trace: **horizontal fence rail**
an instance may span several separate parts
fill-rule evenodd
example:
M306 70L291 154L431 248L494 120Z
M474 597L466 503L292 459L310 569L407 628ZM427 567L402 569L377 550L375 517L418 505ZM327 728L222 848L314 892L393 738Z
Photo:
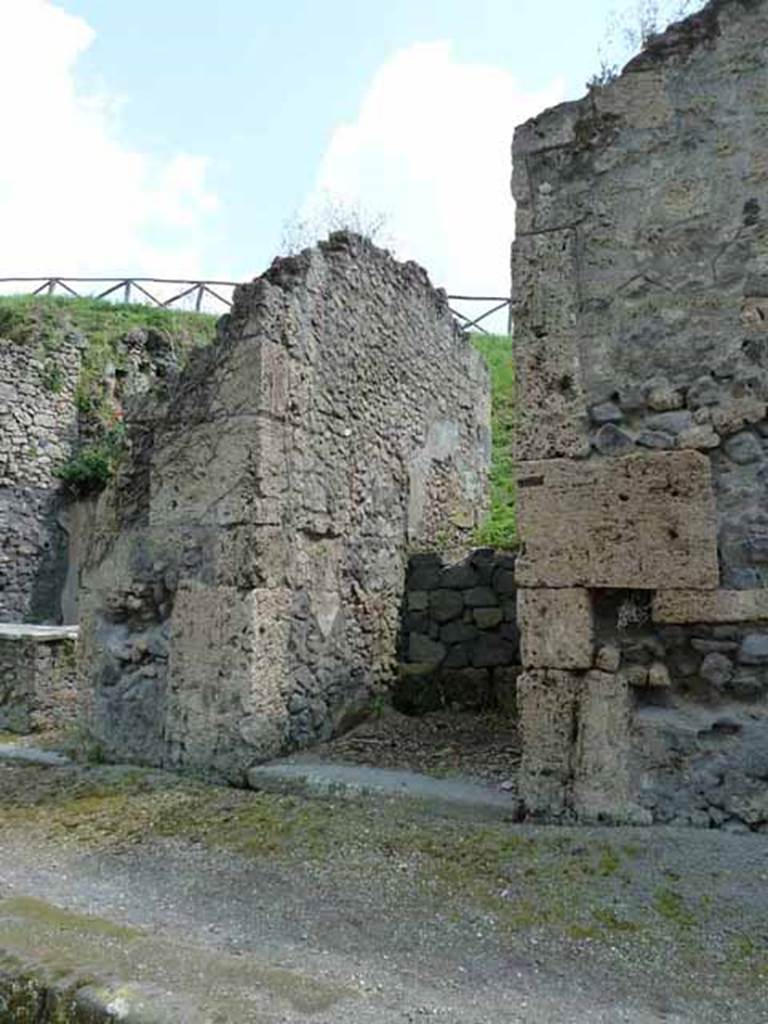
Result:
M187 308L198 312L209 311L213 303L214 311L232 308L232 291L240 282L217 280L201 280L131 277L0 277L0 293L15 285L22 286L13 293L51 296L55 295L151 305L161 308ZM511 333L512 319L511 297L492 296L448 295L450 308L463 330L490 333L484 323L491 317L507 311L506 323L507 333ZM459 302L465 304L484 304L471 313L459 311L454 305ZM157 295L159 285L163 292L172 291L169 296Z
M174 308L184 299L188 299L191 307L198 312L202 311L204 301L208 296L221 306L231 308L231 295L221 295L221 288L234 289L240 282L230 281L124 277L58 277L0 277L0 291L9 285L22 284L21 293L35 295L65 295L70 297L97 299L153 305L162 308ZM167 291L167 286L173 286L172 294L164 298L153 293L159 284ZM86 285L107 287L82 287Z
M463 302L493 304L476 316L469 316L450 305L451 311L458 320L462 328L467 331L476 331L482 333L500 333L498 332L490 332L481 323L494 315L506 310L506 330L509 335L512 329L512 302L511 297L486 296L448 295L449 303Z

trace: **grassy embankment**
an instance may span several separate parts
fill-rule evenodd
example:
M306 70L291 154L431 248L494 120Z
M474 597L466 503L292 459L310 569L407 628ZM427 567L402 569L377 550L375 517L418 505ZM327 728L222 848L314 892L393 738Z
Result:
M515 548L517 543L515 504L515 488L512 458L512 439L514 423L514 390L515 376L511 335L473 335L473 344L486 360L491 376L492 400L492 446L490 483L491 503L489 515L474 537L477 543L502 549Z
M60 472L61 479L76 493L85 493L102 488L110 478L123 450L123 426L104 385L108 365L119 371L125 367L128 353L122 341L131 330L140 329L157 332L168 343L176 361L182 364L192 349L210 342L215 335L216 317L198 313L164 309L137 304L119 304L85 298L25 296L0 296L0 339L32 346L42 367L41 375L45 388L56 394L64 385L64 375L58 359L59 352L75 335L82 346L81 368L75 394L75 400L85 441Z
M53 393L60 389L64 380L56 354L72 332L82 337L83 354L76 394L77 409L88 425L88 440L62 471L63 480L77 492L100 488L109 480L122 448L122 425L114 419L114 406L107 399L103 380L109 364L119 371L124 365L127 353L121 341L130 330L138 328L160 332L168 339L180 364L194 347L210 343L215 335L216 318L205 314L156 308L137 304L114 304L100 300L36 296L0 296L0 338L35 346L43 366L43 381ZM512 342L509 336L476 334L472 340L490 368L492 387L492 433L491 506L489 515L474 537L479 544L505 549L516 546L515 496L511 450L514 410L514 367L512 357Z

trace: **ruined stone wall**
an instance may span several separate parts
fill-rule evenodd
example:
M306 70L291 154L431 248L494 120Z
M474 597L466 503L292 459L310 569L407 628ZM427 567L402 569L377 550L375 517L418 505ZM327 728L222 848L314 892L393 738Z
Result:
M519 694L524 744L522 792L532 814L630 820L657 819L756 828L768 823L765 751L768 747L768 590L768 109L765 64L768 6L763 0L716 0L657 39L614 82L528 121L515 134L513 187L518 209L513 258L519 417L517 440L522 550L517 569L524 674Z
M9 731L24 734L72 726L78 718L78 686L75 648L77 631L76 627L17 626L0 625L0 731Z
M56 623L77 621L76 594L80 546L89 534L88 503L61 484L58 473L77 452L103 441L107 422L118 421L123 405L176 375L186 352L206 332L179 328L133 327L113 337L112 310L105 302L98 318L83 317L89 335L76 326L78 313L42 301L39 307L31 302L25 313L0 307L0 622ZM116 309L114 322L120 324L120 314ZM2 337L4 326L12 336Z
M64 340L53 354L33 339L23 344L0 338L0 622L57 621L58 596L66 571L66 534L57 519L60 506L59 482L55 474L71 454L77 435L77 416L74 398L80 362L79 351L74 341Z
M360 238L343 234L295 258L277 261L266 275L237 290L233 311L216 346L198 354L162 406L151 396L131 419L132 454L114 488L103 496L82 595L82 661L89 682L92 725L110 756L219 773L237 781L253 762L330 735L347 714L393 677L401 600L408 549L466 540L483 513L489 453L489 384L483 363L453 322L444 294L433 290L423 269L398 263Z
M454 564L437 554L417 554L409 560L403 607L398 680L393 692L393 704L401 711L412 715L452 707L475 710L493 708L514 712L517 676L520 664L517 619L514 553L481 547Z

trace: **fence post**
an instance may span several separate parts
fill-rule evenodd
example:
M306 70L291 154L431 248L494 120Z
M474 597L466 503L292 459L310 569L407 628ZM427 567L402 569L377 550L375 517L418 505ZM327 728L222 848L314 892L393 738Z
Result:
M130 292L131 284L130 280L126 280L124 286L124 300L125 304L130 302Z
M195 303L195 308L196 312L200 312L201 308L204 291L204 285L200 282L197 292Z

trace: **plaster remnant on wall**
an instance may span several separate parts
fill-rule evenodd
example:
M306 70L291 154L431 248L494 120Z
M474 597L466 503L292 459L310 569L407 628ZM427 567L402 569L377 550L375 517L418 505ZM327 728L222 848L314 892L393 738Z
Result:
M523 463L518 467L519 527L524 546L517 565L517 579L520 587L571 587L647 589L672 586L707 589L718 585L715 505L708 459L699 453L681 452L585 461L557 459Z

